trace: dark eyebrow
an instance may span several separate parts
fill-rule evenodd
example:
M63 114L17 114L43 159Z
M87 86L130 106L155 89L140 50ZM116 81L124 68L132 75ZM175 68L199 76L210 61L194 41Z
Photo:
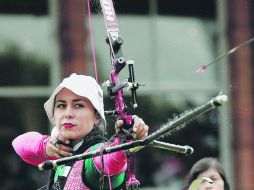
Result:
M74 99L73 102L84 101L82 102L87 102L87 100L85 99ZM63 100L59 99L59 100L54 101L57 102L62 102L63 103L67 101Z
M60 102L64 103L66 101L62 100L56 100L55 103Z
M86 100L82 99L75 99L72 101L76 102L78 101L82 101L86 102Z

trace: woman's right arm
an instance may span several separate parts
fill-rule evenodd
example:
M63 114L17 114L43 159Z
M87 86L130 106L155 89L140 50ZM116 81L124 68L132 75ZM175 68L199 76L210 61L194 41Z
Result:
M32 165L36 166L45 161L55 159L54 157L47 157L45 151L46 153L46 145L50 138L50 136L39 134L41 133L35 132L27 132L17 137L12 141L12 145L17 154L26 162Z

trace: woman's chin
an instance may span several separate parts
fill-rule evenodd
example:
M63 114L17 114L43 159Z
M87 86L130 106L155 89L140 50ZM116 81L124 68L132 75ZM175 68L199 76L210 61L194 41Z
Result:
M76 134L76 133L72 131L68 131L64 130L65 131L61 131L62 136L65 138L69 140L77 140L83 138L81 136Z

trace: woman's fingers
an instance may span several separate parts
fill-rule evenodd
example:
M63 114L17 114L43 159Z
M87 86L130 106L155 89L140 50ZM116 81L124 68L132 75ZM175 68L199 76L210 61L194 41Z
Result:
M72 155L72 148L69 147L61 143L60 145L59 143L60 141L56 139L53 139L53 138L49 140L46 147L46 154L47 156L60 158L70 156Z
M56 143L59 144L66 144L66 145L70 144L70 140L68 139L67 139L60 134L58 134L56 138Z
M137 135L137 139L144 139L148 134L149 127L148 127L142 119L136 116L134 119L133 132Z
M147 137L148 136L148 132L149 128L142 119L137 116L133 116L133 119L134 123L132 129L134 134L136 134L136 139L143 139ZM117 120L116 123L116 127L120 128L122 127L124 122L122 121L124 120Z
M145 126L139 127L138 127L136 132L137 138L138 139L143 139L147 137L148 135L148 130L149 128L146 124Z
M72 155L71 151L72 153L72 148L69 147L62 144L57 144L55 145L56 149L56 153L62 157L65 157L72 156Z

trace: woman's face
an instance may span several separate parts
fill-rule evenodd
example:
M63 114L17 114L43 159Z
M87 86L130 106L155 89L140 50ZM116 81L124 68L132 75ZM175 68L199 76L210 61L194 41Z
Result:
M98 124L99 120L92 104L87 98L77 95L71 91L64 87L56 96L55 101L54 112L54 116L55 124L59 132L63 137L67 139L72 140L72 139L77 140L81 139L92 131L95 123Z
M200 173L199 177L207 177L209 178L214 182L211 184L208 182L204 180L201 184L198 190L224 190L224 182L217 170L214 168L209 168L209 169L201 173Z

